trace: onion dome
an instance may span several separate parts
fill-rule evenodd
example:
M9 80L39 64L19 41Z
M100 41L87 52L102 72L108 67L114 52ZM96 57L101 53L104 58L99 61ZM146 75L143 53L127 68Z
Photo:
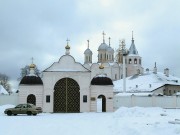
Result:
M106 50L110 47L105 43L101 43L101 44L98 49L98 51L102 50Z
M104 69L104 67L101 62L101 66L100 64L99 69Z
M91 85L113 85L112 80L105 75L99 75L95 77L94 77L91 82Z
M67 44L65 48L66 49L70 49L70 46Z
M92 52L88 47L84 52L84 54L92 54Z
M38 76L24 76L20 82L20 86L21 84L30 85L43 85L43 83L40 77Z
M36 66L36 65L32 63L29 67L31 68L35 68Z
M108 52L113 53L114 53L114 49L113 48L109 46L107 49Z

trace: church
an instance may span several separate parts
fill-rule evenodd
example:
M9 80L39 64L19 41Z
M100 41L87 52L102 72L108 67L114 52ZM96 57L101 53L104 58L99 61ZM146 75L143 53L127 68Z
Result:
M51 66L45 69L42 73L42 77L36 76L34 70L36 66L33 62L30 66L30 73L22 78L19 85L19 103L31 103L43 108L43 112L59 113L86 112L97 112L99 105L102 112L114 112L113 100L114 94L113 86L113 81L119 80L123 78L123 57L125 57L126 68L126 77L136 74L139 74L143 72L143 69L141 65L142 59L139 55L134 42L133 33L132 36L132 42L129 49L126 51L126 55L123 54L123 50L125 49L125 43L123 40L120 44L119 47L116 51L111 47L110 38L108 45L105 41L105 34L103 31L103 39L102 43L98 46L98 58L97 63L92 63L92 57L93 53L89 47L89 40L88 42L88 46L84 53L84 64L77 62L74 57L70 55L70 46L67 39L67 44L65 47L65 55L61 56L58 62L54 62Z

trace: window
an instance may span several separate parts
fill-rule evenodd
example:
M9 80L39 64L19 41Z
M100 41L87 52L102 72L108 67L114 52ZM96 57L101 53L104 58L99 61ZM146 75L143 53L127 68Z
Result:
M46 103L50 103L50 95L46 95Z
M86 61L88 61L88 56L86 56Z
M137 64L137 59L135 57L134 62L134 64Z
M129 59L129 64L131 64L131 59Z
M115 74L115 80L117 80L117 74Z
M83 95L83 102L87 102L87 95Z
M139 59L139 63L141 66L141 59Z

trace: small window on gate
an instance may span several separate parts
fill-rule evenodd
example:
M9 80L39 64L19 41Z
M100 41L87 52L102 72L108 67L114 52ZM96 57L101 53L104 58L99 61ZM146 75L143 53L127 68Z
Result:
M83 102L87 102L87 95L84 95L83 98Z
M46 103L50 103L50 95L47 95L46 98Z

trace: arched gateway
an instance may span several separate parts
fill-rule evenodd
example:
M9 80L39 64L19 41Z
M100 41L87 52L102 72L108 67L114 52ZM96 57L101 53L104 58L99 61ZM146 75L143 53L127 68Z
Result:
M68 113L75 112L80 112L80 88L77 82L74 80L70 78L63 78L56 82L55 86L54 87L54 112L63 112L61 113L70 112Z

